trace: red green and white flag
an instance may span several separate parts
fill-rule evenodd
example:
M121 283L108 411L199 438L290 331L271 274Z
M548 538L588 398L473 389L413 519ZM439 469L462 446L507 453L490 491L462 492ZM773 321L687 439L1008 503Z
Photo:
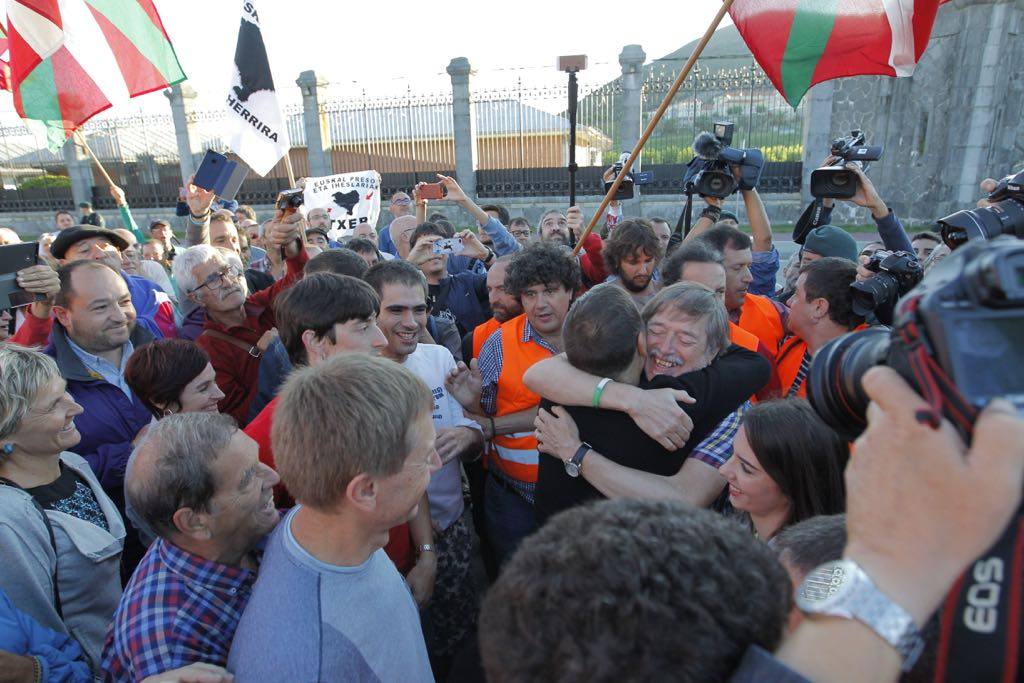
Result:
M75 130L97 113L131 98L168 87L186 78L152 0L7 0L10 82L16 109L23 119L44 123L49 147L55 152Z
M735 0L729 11L734 23L757 61L786 100L795 108L809 88L818 83L836 78L859 75L911 76L928 43L938 6L949 0Z

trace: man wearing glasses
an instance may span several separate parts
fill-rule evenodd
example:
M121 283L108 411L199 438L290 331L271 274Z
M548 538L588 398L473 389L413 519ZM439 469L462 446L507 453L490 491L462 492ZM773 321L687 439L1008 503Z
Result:
M210 245L197 245L182 252L174 262L174 273L180 289L189 299L204 310L206 318L202 334L195 340L209 355L216 374L216 381L226 395L219 403L219 411L232 415L242 427L246 424L251 400L256 391L260 358L275 336L275 320L272 305L277 295L301 278L307 257L302 238L305 223L299 214L266 224L265 238L269 248L285 248L287 274L271 286L247 297L241 269L229 261L224 252Z
M524 249L532 240L532 232L529 222L524 218L518 217L511 220L509 227L509 232Z

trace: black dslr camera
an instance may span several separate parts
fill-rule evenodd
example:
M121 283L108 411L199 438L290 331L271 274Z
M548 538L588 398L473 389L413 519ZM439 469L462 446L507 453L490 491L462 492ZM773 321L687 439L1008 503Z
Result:
M613 198L616 200L625 200L634 198L634 187L637 185L643 185L648 184L653 181L653 174L650 172L635 172L630 168L622 182L619 186ZM630 152L623 152L612 168L613 172L612 180L604 183L604 190L606 194L616 179L621 172L623 167L630 157Z
M883 146L865 146L865 134L859 130L853 130L849 136L832 140L830 154L839 159L833 165L821 167L812 172L810 180L810 193L817 198L827 198L850 199L855 195L859 187L859 179L855 173L845 168L846 163L851 162L859 163L863 171L867 170L868 162L880 159L883 152Z
M763 153L757 149L739 149L730 147L733 134L734 124L730 122L715 122L714 127L714 135L703 131L694 141L693 146L696 156L688 164L683 180L684 193L689 195L696 194L724 199L739 190L752 190L757 186L764 163ZM740 179L737 181L729 167L734 165L740 168Z
M970 434L976 413L994 397L1006 397L1024 415L1024 285L1024 242L1002 235L990 241L972 240L935 266L914 290L899 301L892 330L880 327L849 333L826 344L815 356L808 378L808 399L822 419L846 439L853 440L865 429L868 400L860 382L867 369L880 364L894 368L932 405L938 407L965 437Z
M852 297L852 309L860 316L874 315L881 324L891 325L896 301L908 292L920 282L924 274L921 264L913 253L902 251L894 252L882 250L874 253L864 267L876 274L866 280L855 282L850 285Z
M986 199L994 205L987 207L959 211L938 221L943 241L951 249L955 249L971 239L979 238L990 239L1000 234L1013 235L1019 238L1024 238L1024 170L1016 174L1004 177Z

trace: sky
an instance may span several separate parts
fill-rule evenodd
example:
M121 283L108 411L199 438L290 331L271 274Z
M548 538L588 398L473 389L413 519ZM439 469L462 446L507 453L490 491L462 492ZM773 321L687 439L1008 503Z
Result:
M524 82L564 82L554 67L558 55L587 54L591 65L581 82L600 83L619 75L618 55L625 44L641 44L649 61L672 51L703 34L720 5L716 0L650 0L638 3L587 3L528 0L505 3L483 0L448 0L441 2L350 3L336 0L255 0L277 89L286 103L302 102L295 80L302 70L313 69L330 82L329 96L362 91L392 95L410 88L418 93L451 88L445 69L452 57L467 57L476 73L474 82L484 86L500 86L521 75ZM199 92L199 108L221 107L229 79L240 17L241 0L155 0L191 86ZM157 92L132 103L155 113L169 111L166 99ZM380 8L369 26L364 11Z

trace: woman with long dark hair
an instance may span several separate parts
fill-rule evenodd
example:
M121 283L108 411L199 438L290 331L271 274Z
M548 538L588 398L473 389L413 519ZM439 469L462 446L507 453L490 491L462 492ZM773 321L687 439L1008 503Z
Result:
M758 538L769 540L781 529L815 516L845 512L845 489L843 474L849 455L849 445L822 421L806 401L798 399L786 399L760 403L746 411L734 441L734 454L719 470L728 482L729 499L733 507L747 516Z

